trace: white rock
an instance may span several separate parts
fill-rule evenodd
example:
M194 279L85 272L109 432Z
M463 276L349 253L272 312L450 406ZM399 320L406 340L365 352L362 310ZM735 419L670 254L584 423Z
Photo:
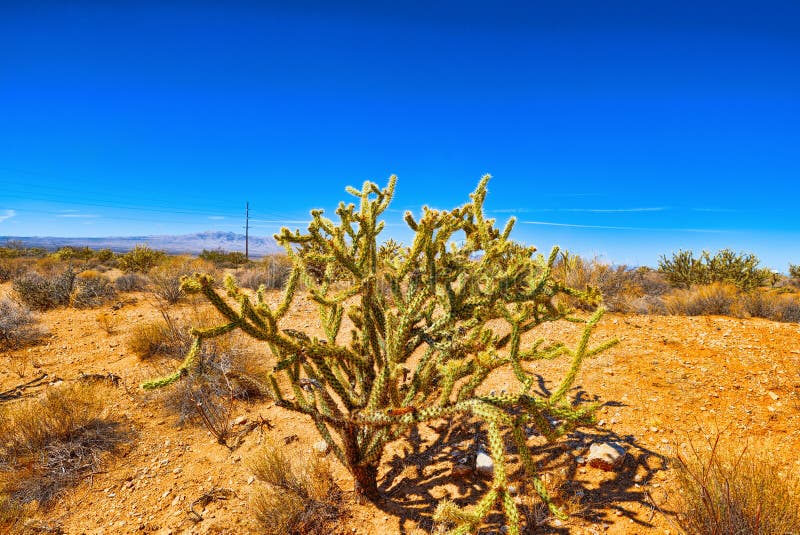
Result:
M494 464L492 458L487 452L480 450L476 457L476 463L475 468L476 472L484 476L489 477L493 477L494 468Z
M320 440L315 442L312 447L315 453L319 456L324 456L328 454L329 448L328 443L324 440Z
M626 450L622 445L616 442L610 442L606 443L595 443L591 444L587 458L587 462L589 466L607 471L611 471L619 468L622 464L626 455Z

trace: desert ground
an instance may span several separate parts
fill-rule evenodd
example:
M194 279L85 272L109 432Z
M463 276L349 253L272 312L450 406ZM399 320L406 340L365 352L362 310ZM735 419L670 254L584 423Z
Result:
M673 506L678 492L673 457L714 440L737 450L745 448L791 474L800 470L800 324L715 316L692 317L606 314L592 339L619 338L620 344L585 363L571 395L602 402L596 427L581 429L549 446L541 437L530 437L544 480L572 516L565 522L537 512L534 533L628 533L655 534L680 533ZM320 438L304 418L261 400L236 400L229 415L237 444L231 449L220 444L200 422L183 419L163 401L167 393L141 391L140 382L175 368L176 360L141 360L127 348L126 337L137 324L160 317L159 305L148 292L121 293L116 301L94 309L60 308L40 313L39 320L50 333L40 344L0 353L0 392L12 393L4 403L20 403L58 384L83 381L108 382L103 388L107 413L120 420L128 433L122 446L72 488L64 490L54 504L24 522L40 532L75 534L145 533L258 533L249 499L258 486L248 462L264 447L277 445L299 463L318 454L311 447ZM475 473L453 474L457 459L473 450L477 431L470 425L454 425L444 420L437 425L422 425L413 437L392 444L383 458L379 481L381 502L360 504L350 499L346 512L335 525L336 534L419 534L435 532L431 516L437 500L448 497L465 504L489 482ZM591 442L618 441L628 451L621 468L607 472L582 463ZM315 332L315 306L301 297L286 326ZM572 324L542 325L535 336L574 341L579 333ZM328 456L334 479L347 496L353 492L353 482L332 454ZM201 298L191 297L169 308L172 317L188 316L204 305ZM559 377L562 361L537 365L542 391L552 387L548 377ZM114 326L110 333L97 326L100 313L110 314ZM492 376L488 388L503 389L509 376ZM526 499L524 475L516 474L520 491L519 501ZM0 284L0 296L11 293L10 283ZM278 291L269 294L270 301L278 302ZM482 533L500 530L489 525ZM256 343L250 350L264 352Z

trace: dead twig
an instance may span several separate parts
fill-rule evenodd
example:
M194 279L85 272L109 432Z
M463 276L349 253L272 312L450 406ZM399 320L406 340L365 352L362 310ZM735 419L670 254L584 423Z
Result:
M0 401L6 401L18 398L23 396L25 390L41 386L45 380L49 377L47 373L42 373L41 375L29 381L16 386L6 391L0 392Z
M216 500L226 500L232 496L236 496L236 494L233 490L224 488L213 487L197 499L193 501L187 513L192 521L196 523L202 521L203 517L194 509L198 506L204 508L210 503Z

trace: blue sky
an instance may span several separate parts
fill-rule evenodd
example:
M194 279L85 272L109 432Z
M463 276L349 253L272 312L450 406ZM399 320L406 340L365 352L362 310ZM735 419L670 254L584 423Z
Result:
M766 264L785 272L787 262L800 263L800 218L797 203L800 168L800 4L793 2L569 1L559 2L294 2L272 4L264 2L188 3L3 3L0 7L0 235L98 236L185 233L211 229L242 231L245 201L250 202L255 234L271 235L283 224L300 227L313 207L332 209L345 195L343 186L400 176L386 236L408 239L401 211L428 205L447 209L463 203L483 173L493 174L486 208L498 218L517 216L516 238L546 250L556 243L586 256L601 255L609 261L654 265L659 255L681 248L731 248L756 252Z

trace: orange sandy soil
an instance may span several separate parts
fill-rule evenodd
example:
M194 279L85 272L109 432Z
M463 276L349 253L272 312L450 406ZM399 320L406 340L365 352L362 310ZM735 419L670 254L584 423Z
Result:
M566 480L560 491L574 513L566 523L544 517L532 533L679 533L672 511L676 489L670 454L719 431L725 444L759 450L762 456L790 471L800 471L800 325L754 319L606 315L592 339L597 342L616 336L621 344L585 363L573 394L603 402L597 428L585 429L550 446L534 435L528 444L535 447L545 478L553 486ZM232 452L220 444L200 425L177 423L177 415L164 407L161 395L141 392L139 382L172 369L174 360L155 366L141 362L125 348L126 334L135 323L159 317L153 299L146 294L120 294L120 300L129 302L116 311L110 306L90 310L58 309L39 315L52 336L37 346L0 354L0 392L45 373L70 382L82 373L115 374L123 379L116 396L108 400L109 412L118 416L134 434L133 440L76 488L68 489L55 505L35 519L42 527L60 527L66 534L157 533L258 533L258 528L249 507L249 499L257 486L246 463L269 439L283 445L294 460L308 458L318 437L306 418L276 407L270 402L236 404L233 419L245 414L249 422L265 420L274 428L257 427L245 435L240 446ZM451 426L443 422L420 426L418 436L391 445L384 456L379 484L385 499L379 504L351 505L334 532L350 534L422 534L434 531L430 518L437 499L448 496L462 504L472 503L486 489L487 481L477 476L458 478L451 475L454 459L474 444L473 426ZM619 472L605 472L577 463L593 440L617 440L626 445L628 456ZM314 329L314 305L301 299L285 327ZM537 335L557 340L577 340L577 329L571 324L545 325ZM195 507L199 517L189 512L193 502L215 487L233 491L228 498ZM551 388L565 366L559 361L539 366L543 377L540 388ZM109 335L99 328L95 317L104 310L119 319L117 332ZM354 488L345 470L330 456L335 480L348 493ZM492 376L486 390L513 386L510 375ZM176 317L192 308L190 302L169 309ZM515 475L522 494L531 492L521 475ZM29 397L39 394L47 385L25 392ZM0 296L10 292L9 284L0 285ZM497 525L487 527L482 533L496 532Z

